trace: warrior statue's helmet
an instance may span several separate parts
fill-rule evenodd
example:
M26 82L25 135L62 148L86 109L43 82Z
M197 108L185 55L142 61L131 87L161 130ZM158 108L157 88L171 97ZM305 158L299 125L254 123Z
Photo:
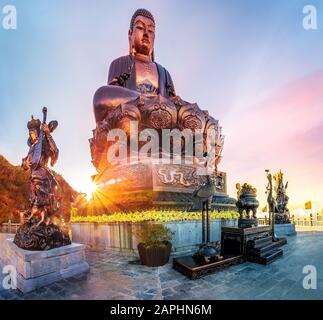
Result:
M36 130L37 128L38 132L40 130L41 122L39 119L34 119L32 115L32 119L27 123L27 126L28 130L32 130L34 129Z
M27 127L29 131L30 130L34 129L39 131L41 126L41 121L38 119L34 119L32 115L32 119L27 123ZM55 120L51 120L48 125L50 133L51 132L52 132L57 128L58 124L59 123Z

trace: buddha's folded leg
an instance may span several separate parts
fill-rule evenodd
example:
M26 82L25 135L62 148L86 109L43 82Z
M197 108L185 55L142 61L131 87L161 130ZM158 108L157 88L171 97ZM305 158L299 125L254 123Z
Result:
M95 94L93 100L93 105L95 117L96 122L102 121L107 115L109 111L114 110L118 106L123 103L133 100L140 96L140 93L126 88L117 86L107 85L108 86L103 86L98 89Z

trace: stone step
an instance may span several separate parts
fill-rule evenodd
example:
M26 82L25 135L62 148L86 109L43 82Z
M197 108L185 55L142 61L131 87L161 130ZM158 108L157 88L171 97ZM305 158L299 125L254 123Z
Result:
M273 250L274 249L279 247L282 245L278 242L273 242L267 243L268 242L261 244L254 248L250 248L248 251L248 253L254 255L258 255L262 256L263 254Z
M283 254L283 250L281 249L277 249L272 251L271 251L266 254L262 257L264 264L266 264L266 265L274 261L278 258L282 256Z
M263 245L263 244L267 244L272 242L272 237L270 236L265 236L267 237L258 238L260 239L250 240L249 243L250 247L256 248Z
M283 238L285 237L281 238L278 238L276 242L275 240L275 242L279 243L279 246L283 246L283 245L287 244L287 238Z
M267 265L271 263L283 255L283 250L281 249L275 249L268 252L267 252L262 256L252 255L248 255L247 260L253 262L258 263L263 265Z

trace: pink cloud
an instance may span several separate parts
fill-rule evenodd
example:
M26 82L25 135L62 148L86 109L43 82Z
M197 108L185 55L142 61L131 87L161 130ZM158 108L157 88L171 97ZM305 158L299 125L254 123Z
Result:
M322 165L323 157L323 70L302 78L283 87L271 97L247 110L240 111L225 129L226 137L223 159L220 169L227 171L232 184L228 191L234 192L232 186L236 182L248 181L255 184L263 193L266 182L264 171L267 167L274 171L282 168L290 178L295 185L291 188L295 196L295 203L303 196L308 196L302 189L321 190L323 175Z

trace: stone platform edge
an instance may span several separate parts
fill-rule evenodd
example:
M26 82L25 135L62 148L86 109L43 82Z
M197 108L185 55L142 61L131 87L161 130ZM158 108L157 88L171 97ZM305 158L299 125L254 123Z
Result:
M24 293L29 292L41 287L51 284L60 280L81 274L89 271L89 266L85 259L85 245L81 244L73 243L70 245L46 251L30 251L21 249L14 244L12 238L8 238L6 239L2 239L0 247L0 262L5 265L12 265L16 268L17 274L17 288Z

